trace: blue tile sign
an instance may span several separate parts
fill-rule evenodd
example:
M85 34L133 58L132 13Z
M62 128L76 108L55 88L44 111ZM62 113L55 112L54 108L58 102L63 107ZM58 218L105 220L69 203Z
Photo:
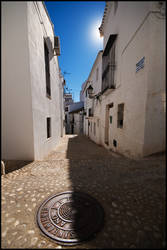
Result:
M145 57L143 57L136 65L136 72L137 72L142 68L144 68L144 63Z

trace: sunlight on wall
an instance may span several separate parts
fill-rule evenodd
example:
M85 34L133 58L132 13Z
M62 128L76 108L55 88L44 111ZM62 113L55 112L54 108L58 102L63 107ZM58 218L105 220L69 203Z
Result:
M103 37L100 37L99 28L101 24L101 20L97 20L99 19L95 20L91 23L89 30L89 37L92 44L92 45L102 47L103 45Z

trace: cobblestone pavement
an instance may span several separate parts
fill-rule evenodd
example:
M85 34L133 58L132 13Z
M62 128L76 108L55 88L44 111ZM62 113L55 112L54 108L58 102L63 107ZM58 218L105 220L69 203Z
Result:
M50 155L43 161L35 161L19 169L1 177L2 192L1 221L2 225L1 230L1 248L8 248L82 248L88 249L92 248L96 249L107 248L149 248L154 249L166 247L165 230L166 213L165 206L165 199L166 195L165 190L165 155L158 155L149 157L139 160L132 160L112 153L92 142L84 136L80 137L71 135L67 135L62 138L60 143ZM36 223L36 216L37 210L40 205L45 199L54 194L69 190L74 190L86 192L98 200L104 208L105 214L105 220L103 228L97 234L95 238L76 246L67 247L58 245L52 240L42 234Z

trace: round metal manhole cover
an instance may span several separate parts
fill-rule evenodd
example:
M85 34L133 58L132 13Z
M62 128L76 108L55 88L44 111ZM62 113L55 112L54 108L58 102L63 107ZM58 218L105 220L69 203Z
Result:
M103 224L104 218L104 211L100 204L94 198L87 194L79 192L69 191L57 194L45 200L39 208L37 214L37 221L40 228L42 232L54 240L61 245L74 245L86 240L94 236L97 231L99 231Z

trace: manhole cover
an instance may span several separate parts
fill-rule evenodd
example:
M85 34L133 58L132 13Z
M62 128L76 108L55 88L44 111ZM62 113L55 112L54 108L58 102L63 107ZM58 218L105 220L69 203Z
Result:
M78 192L69 191L60 193L49 198L45 201L41 205L38 210L37 217L37 221L40 228L45 234L54 240L59 244L64 245L72 245L77 244L95 235L95 234L102 226L104 218L104 213L103 209L99 203L95 199L88 195L84 193Z

